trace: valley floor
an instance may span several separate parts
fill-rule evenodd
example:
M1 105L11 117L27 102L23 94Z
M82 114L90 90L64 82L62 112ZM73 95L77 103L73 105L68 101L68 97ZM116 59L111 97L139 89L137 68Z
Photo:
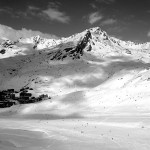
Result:
M76 119L57 119L50 120L42 119L44 120L26 119L12 119L4 117L0 119L0 150L150 150L150 120L149 116L118 116L108 115L106 116L102 116L92 119L80 119L82 118Z

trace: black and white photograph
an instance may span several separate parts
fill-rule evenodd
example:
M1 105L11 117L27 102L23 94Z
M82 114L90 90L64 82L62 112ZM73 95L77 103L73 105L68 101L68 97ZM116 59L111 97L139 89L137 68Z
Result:
M0 150L150 150L150 0L0 0Z

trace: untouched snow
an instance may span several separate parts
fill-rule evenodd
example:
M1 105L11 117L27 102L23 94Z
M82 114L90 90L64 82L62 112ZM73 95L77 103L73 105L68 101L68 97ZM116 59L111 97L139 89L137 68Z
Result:
M12 88L19 90L23 87L29 86L35 90L31 93L36 96L44 93L52 97L52 99L32 104L16 105L9 108L0 109L0 149L5 150L57 150L100 150L150 150L150 95L149 91L150 87L150 43L140 44L136 44L132 42L127 42L111 37L99 28L92 28L67 38L63 38L58 40L48 39L43 39L38 36L27 39L20 39L17 43L13 43L12 48L7 45L5 54L0 54L0 90Z

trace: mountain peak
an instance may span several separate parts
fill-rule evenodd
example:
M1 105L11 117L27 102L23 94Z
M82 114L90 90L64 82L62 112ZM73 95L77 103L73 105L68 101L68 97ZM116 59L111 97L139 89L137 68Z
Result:
M87 29L92 32L96 32L101 30L101 28L99 27L95 27Z
M95 27L87 29L92 33L100 33L98 34L103 33L108 34L99 27Z

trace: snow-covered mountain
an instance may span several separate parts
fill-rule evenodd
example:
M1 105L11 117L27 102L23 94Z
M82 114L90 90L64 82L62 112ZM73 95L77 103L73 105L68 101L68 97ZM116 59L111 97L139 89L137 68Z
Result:
M150 43L138 44L131 42L125 42L110 36L100 28L96 27L97 28L92 28L66 38L57 39L46 39L39 36L23 39L21 38L16 41L11 41L7 39L2 40L0 47L0 89L1 91L13 88L18 94L22 88L33 89L28 91L35 97L36 97L42 94L48 94L48 96L53 97L65 96L67 94L83 93L80 96L85 93L97 91L101 91L103 89L113 89L135 87L148 86L150 76L149 72L150 64L149 66L150 58Z
M16 41L12 41L4 37L0 37L0 97L3 90L3 96L7 98L7 93L11 93L12 98L10 102L14 104L14 92L16 97L20 95L21 98L12 107L0 109L0 119L1 135L1 145L3 149L10 149L11 146L14 149L28 148L33 149L28 143L42 147L39 143L39 139L33 140L40 135L44 140L48 140L48 145L45 149L80 149L114 149L150 150L149 142L150 138L149 130L150 126L149 121L150 107L150 43L139 44L128 41L123 41L110 36L100 28L97 27L89 29L66 38L56 39L48 39L37 36L29 38L21 38ZM27 104L17 103L19 102L32 95L31 102L33 103ZM3 101L0 98L0 107ZM4 128L10 129L14 130L4 130ZM34 132L38 133L33 136ZM35 104L34 98L37 100ZM39 100L44 97L44 100ZM23 141L21 146L20 141Z
M0 89L2 90L14 87L17 91L23 87L28 86L33 88L36 94L41 93L47 93L54 96L67 93L72 92L79 90L88 89L89 83L84 82L85 86L77 86L75 82L76 80L80 82L87 76L91 77L92 85L96 85L91 87L95 88L112 77L116 72L116 68L122 70L127 69L118 64L124 62L132 61L138 64L145 62L149 62L150 43L138 44L131 42L125 42L110 36L104 31L97 27L95 28L88 29L80 33L76 34L67 38L55 39L46 39L39 36L23 39L21 38L16 41L4 40L1 42L0 49L0 84ZM108 71L106 71L102 68L106 65L113 63L115 69L112 68ZM127 67L132 68L139 71L139 69L136 69L134 65L127 65ZM97 78L102 82L97 84ZM149 68L145 63L145 69ZM98 73L101 76L97 77ZM56 82L60 81L59 84ZM144 63L142 66L144 67ZM77 75L82 74L79 76Z

